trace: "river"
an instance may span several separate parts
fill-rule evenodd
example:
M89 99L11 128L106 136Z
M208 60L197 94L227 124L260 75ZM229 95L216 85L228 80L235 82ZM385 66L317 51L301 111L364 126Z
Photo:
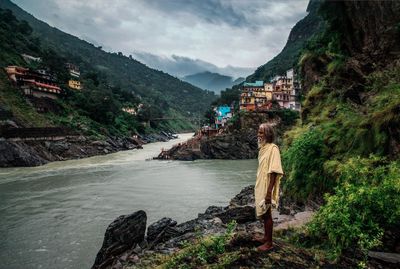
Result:
M148 224L166 216L181 222L197 217L198 213L203 212L210 205L227 205L230 199L245 186L255 183L256 160L202 160L190 162L148 160L158 154L162 147L167 148L190 137L190 134L182 134L175 140L145 145L143 149L126 151L83 159L51 163L40 167L20 168L4 168L0 170L0 268L15 269L43 268L47 269L90 268L101 245L106 228L118 215L129 214L141 209L147 212Z

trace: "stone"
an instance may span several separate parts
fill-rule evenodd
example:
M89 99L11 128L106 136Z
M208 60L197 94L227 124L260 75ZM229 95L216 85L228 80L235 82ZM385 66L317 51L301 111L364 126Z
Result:
M249 205L250 206L254 206L255 201L254 194L254 185L250 185L242 189L239 194L238 194L233 198L231 199L230 203L230 207L245 206Z
M204 213L200 213L198 214L198 218L205 219L210 219L214 218L214 216L218 213L222 213L224 210L224 208L220 206L209 206Z
M36 150L25 143L21 142L14 142L3 140L0 143L0 167L24 166L36 166L44 164L48 162L48 161L41 157Z
M171 227L176 226L177 222L176 221L165 217L151 224L147 229L147 241L150 242L155 241L159 235L165 231L167 227Z
M147 217L144 211L141 210L129 215L123 215L114 220L108 227L106 230L102 246L97 255L92 269L97 269L110 268L111 264L113 263L114 257L123 254L127 250L135 246L135 244L141 243L144 239L145 234Z
M51 152L57 154L61 154L69 149L70 145L70 144L64 141L58 141L60 142L56 142L50 143L50 146L48 147Z
M224 224L226 224L235 219L237 223L242 223L251 222L256 220L255 209L254 207L250 206L242 206L244 207L239 207L229 208L225 211L215 215L220 218Z
M388 263L400 265L400 254L398 253L391 253L383 252L369 251L368 254L369 257L372 258L383 261Z

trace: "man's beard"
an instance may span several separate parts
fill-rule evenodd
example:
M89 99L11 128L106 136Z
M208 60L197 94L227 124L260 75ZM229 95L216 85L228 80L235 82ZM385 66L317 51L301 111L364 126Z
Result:
M266 144L265 140L260 138L258 138L257 141L258 145L258 149L259 149Z

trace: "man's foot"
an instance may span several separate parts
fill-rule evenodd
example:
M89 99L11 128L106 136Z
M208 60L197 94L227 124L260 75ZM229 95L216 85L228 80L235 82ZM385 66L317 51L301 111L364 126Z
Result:
M267 242L267 238L263 237L256 237L258 236L254 237L253 236L252 240L259 243L263 244Z
M257 248L258 251L263 252L268 252L272 250L273 248L273 247L272 243L267 242L269 243L264 243L264 244L258 247Z

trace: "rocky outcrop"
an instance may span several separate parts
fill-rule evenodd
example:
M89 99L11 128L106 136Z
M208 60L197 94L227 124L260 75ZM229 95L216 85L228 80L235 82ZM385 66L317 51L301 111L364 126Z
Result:
M291 111L289 116L283 111L271 111L255 113L241 113L235 122L234 122L227 128L223 132L213 136L198 135L186 142L176 145L169 150L160 154L156 159L168 159L190 161L198 159L251 159L256 158L258 153L257 136L257 131L260 124L266 122L273 124L276 128L277 138L277 143L279 144L283 133L286 129L291 127L294 123L298 115L295 111Z
M176 138L173 134L161 133L159 134L153 134L141 137L136 139L132 138L109 137L104 140L92 140L84 136L67 137L56 140L21 140L0 138L0 167L16 167L39 166L54 161L59 161L84 158L99 155L103 155L124 150L138 149L142 148L142 144L160 141L167 141Z
M101 248L97 255L92 269L98 269L109 268L113 266L115 262L119 262L114 258L126 251L126 250L134 248L138 244L143 242L146 228L147 217L145 211L138 211L132 214L120 216L109 225L106 231L103 243Z
M238 230L249 231L252 233L258 233L262 232L262 223L255 219L254 196L254 186L249 186L245 188L230 201L229 206L224 207L218 206L211 206L206 209L204 213L200 213L197 218L178 224L175 220L165 217L149 225L146 236L144 236L145 214L142 210L128 216L122 216L116 219L107 229L103 245L96 258L95 264L93 268L121 268L129 264L134 266L149 258L153 253L166 254L170 254L175 252L180 249L185 242L189 242L195 240L199 235L220 234L225 231L228 223L235 219L238 224ZM280 215L275 212L274 219L277 229L286 222L292 223L291 227L296 226L299 222L296 216L304 213L298 213L294 212L293 215ZM305 223L306 219L303 215L300 224ZM137 227L138 231L134 231L134 227ZM312 214L308 214L309 219Z
M35 166L44 164L49 161L38 155L34 149L28 146L24 143L19 143L9 142L5 140L0 140L0 167L15 166Z

